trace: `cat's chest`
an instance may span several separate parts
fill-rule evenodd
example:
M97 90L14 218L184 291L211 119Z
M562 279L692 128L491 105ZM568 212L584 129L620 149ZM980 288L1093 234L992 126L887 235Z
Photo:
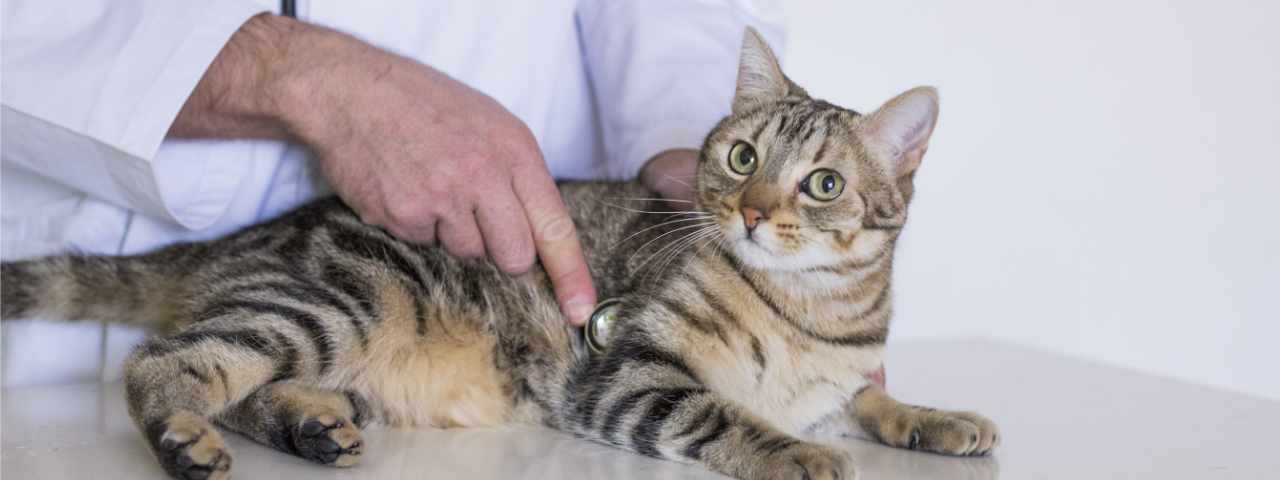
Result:
M741 342L731 342L713 347L705 345L700 349L697 369L708 386L725 397L734 401L783 430L799 435L824 419L842 410L857 391L869 383L866 376L880 368L883 346L851 347L837 347L825 345L800 345L783 338L756 335Z

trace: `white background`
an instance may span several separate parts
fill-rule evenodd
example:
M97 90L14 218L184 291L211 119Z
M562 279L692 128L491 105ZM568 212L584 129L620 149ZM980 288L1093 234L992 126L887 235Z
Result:
M941 119L917 180L918 191L897 263L897 316L892 339L959 336L994 337L1140 370L1280 399L1280 193L1280 1L894 1L890 2L791 0L785 70L813 95L865 112L911 85L930 84L941 88Z

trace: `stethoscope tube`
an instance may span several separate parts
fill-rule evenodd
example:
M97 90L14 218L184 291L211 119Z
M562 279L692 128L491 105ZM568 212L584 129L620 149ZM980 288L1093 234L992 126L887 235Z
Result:
M295 18L297 17L296 8L296 0L281 0L281 14L288 17Z

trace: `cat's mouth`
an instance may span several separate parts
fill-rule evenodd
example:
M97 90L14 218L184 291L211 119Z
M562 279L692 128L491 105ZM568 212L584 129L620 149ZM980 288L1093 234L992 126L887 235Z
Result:
M774 253L762 240L759 235L752 235L749 231L739 240L739 244L743 245L746 248L754 248L763 251L764 253L772 255Z

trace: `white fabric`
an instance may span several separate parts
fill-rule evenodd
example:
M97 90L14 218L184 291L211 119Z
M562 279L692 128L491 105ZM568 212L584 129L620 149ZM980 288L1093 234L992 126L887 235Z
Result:
M233 32L253 14L279 8L276 0L61 0L5 0L3 7L2 149L3 153L0 256L15 259L70 249L105 254L135 253L180 240L215 237L282 212L326 191L304 149L275 141L165 141L170 123L210 62ZM706 132L729 108L741 35L746 25L755 25L780 48L780 7L771 0L541 0L536 2L480 0L350 2L346 0L300 0L299 18L351 33L371 43L427 63L494 97L531 127L554 175L560 178L632 178L647 159L666 149L699 147ZM3 381L6 386L117 377L120 360L141 335L114 327L5 321L3 328Z

